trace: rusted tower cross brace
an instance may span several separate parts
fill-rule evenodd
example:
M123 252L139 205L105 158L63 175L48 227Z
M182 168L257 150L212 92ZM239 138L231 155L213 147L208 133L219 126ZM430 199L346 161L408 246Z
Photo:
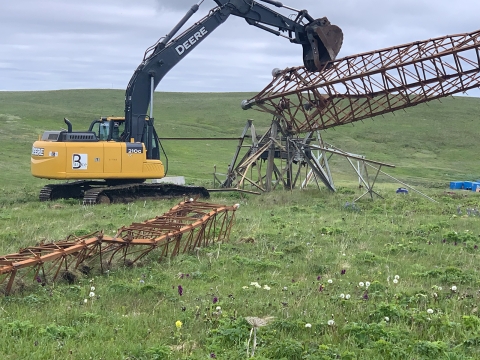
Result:
M93 266L96 261L103 271L104 266L109 267L115 259L119 260L124 264L133 264L154 250L161 250L160 257L175 256L180 253L189 252L197 248L203 247L215 242L228 240L237 206L228 206L193 201L180 203L163 215L147 221L120 228L114 237L105 236L102 232L96 232L90 235L81 237L69 236L66 240L48 244L43 244L23 249L15 254L0 256L0 290L7 295L12 291L15 281L36 280L43 282L54 281L65 274L70 270L75 270L82 266Z
M285 130L293 134L325 129L358 121L469 90L480 86L480 30L471 33L447 36L403 45L347 57L328 63L323 71L316 73L309 72L303 67L288 68L282 71L276 71L274 79L264 90L243 104L244 109L252 107L258 110L270 113L284 122Z

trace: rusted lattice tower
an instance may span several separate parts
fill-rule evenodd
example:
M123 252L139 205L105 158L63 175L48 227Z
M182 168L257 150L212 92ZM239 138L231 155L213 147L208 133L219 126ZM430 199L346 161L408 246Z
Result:
M370 195L374 193L372 188L376 178L370 179L364 170L370 164L378 176L381 166L392 166L379 162L367 161L364 157L345 152L323 142L319 131L377 116L469 90L480 86L480 30L470 33L446 36L351 56L327 63L322 71L314 73L308 71L303 67L288 68L284 70L274 70L272 82L262 91L242 104L243 109L254 109L271 114L274 119L270 128L257 142L253 141L244 158L238 161L238 151L229 169L224 187L244 187L246 181L259 190L268 191L280 183L290 187L294 185L291 168L294 159L300 155L309 168L307 177L302 182L303 186L313 179L321 182L331 190L335 190L328 164L328 157L332 154L342 155L350 161ZM267 163L266 169L255 178L248 177L253 165L261 159ZM283 156L286 160L286 168L279 169L275 161ZM358 161L357 166L351 161Z

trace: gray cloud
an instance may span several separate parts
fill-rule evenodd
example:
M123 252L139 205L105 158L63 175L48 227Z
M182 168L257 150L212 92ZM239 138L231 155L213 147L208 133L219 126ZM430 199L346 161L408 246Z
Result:
M167 33L197 0L140 0L135 2L124 0L86 0L80 1L44 0L18 0L0 2L0 90L36 90L78 88L125 88L131 76L143 57L145 49ZM339 57L428 38L477 30L480 2L473 0L457 0L454 7L448 0L410 0L396 1L374 0L340 0L333 2L313 0L282 0L293 7L306 9L315 18L327 16L331 22L341 27L345 35L344 44ZM243 19L232 17L207 38L166 76L157 89L164 91L260 91L270 80L271 68L300 65L302 61L301 47L246 24ZM206 0L189 24L197 21L216 5L213 0ZM292 11L274 8L286 16Z

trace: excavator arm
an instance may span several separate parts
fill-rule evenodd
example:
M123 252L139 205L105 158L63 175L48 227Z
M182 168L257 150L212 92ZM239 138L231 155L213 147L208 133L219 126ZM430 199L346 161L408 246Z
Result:
M180 29L198 9L203 0L191 8L180 22L173 28L171 32L147 50L143 60L136 70L131 79L126 90L125 105L125 132L123 136L124 141L142 142L146 144L148 153L148 144L154 130L152 124L153 118L152 107L153 93L158 84L169 71L231 15L244 18L248 24L258 27L275 35L284 37L293 43L302 45L304 62L309 71L320 71L328 61L334 60L340 49L343 39L343 34L337 26L331 25L326 18L316 20L311 17L306 10L298 10L287 7L277 1L261 0L278 7L285 7L298 13L294 19L288 18L253 0L215 0L218 6L210 11L209 14L178 36L173 38ZM150 104L150 114L146 113Z

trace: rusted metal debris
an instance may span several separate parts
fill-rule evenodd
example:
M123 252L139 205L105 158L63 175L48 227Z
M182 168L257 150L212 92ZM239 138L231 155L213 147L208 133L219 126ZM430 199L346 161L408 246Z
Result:
M190 252L198 248L204 247L216 242L223 242L228 240L234 219L234 214L239 205L227 206L194 201L183 202L174 207L164 214L153 219L139 223L134 223L127 227L120 228L114 237L107 236L101 231L83 237L70 236L62 241L45 244L40 244L20 250L18 253L0 256L0 291L6 295L10 294L16 283L25 283L29 281L45 283L53 282L62 277L67 279L71 271L90 269L96 265L100 267L102 271L112 265L114 261L131 266L154 250L159 251L160 258L176 256L180 253Z
M274 73L274 80L260 93L243 104L244 109L252 107L258 110L272 114L284 123L285 129L292 134L296 134L325 129L354 122L469 90L480 86L480 30L470 33L447 36L393 47L347 57L328 63L321 73L310 73L303 67L288 68Z

